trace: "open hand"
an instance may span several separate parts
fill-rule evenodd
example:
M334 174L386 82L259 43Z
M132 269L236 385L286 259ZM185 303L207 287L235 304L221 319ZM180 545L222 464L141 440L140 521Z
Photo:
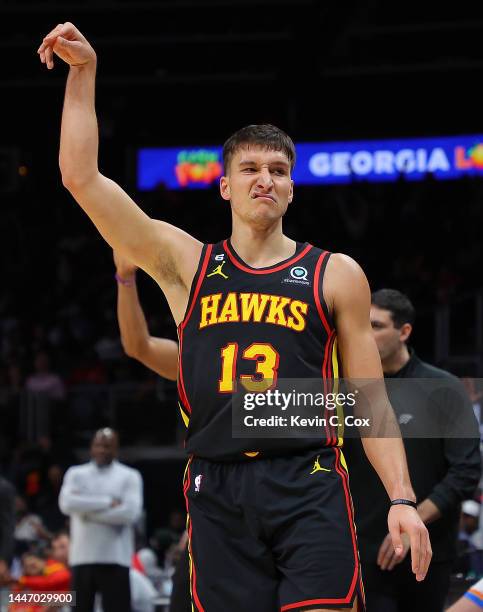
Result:
M95 51L87 40L77 28L70 21L62 24L58 24L44 39L37 52L40 56L41 62L47 65L48 70L54 68L54 54L71 66L81 66L96 61L96 56Z
M411 553L412 569L417 581L423 581L426 575L432 555L432 551L428 532L416 509L406 505L395 505L390 507L388 518L388 522L389 532L394 550L397 557L403 557L404 551L403 534L407 534L409 540Z

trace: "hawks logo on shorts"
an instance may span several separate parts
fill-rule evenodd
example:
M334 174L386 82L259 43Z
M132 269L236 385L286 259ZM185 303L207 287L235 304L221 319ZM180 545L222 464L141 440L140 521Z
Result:
M236 254L229 240L213 245L204 245L197 272L192 283L186 315L178 330L180 348L178 389L180 406L184 420L188 427L186 446L188 452L203 457L221 460L264 456L325 446L335 446L341 443L334 428L327 426L323 439L238 439L232 437L232 411L231 399L239 383L253 382L261 393L275 387L277 379L290 378L324 379L324 391L329 392L338 374L336 334L323 294L323 278L330 254L306 243L297 243L296 254L281 263L262 269L251 268Z

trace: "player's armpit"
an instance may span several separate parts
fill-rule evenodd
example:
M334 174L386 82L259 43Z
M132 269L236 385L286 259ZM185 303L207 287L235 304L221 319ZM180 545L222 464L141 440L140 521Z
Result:
M179 283L180 281L189 294L194 276L198 266L203 246L204 244L183 230L163 221L155 220L164 250L158 252L155 261L155 265L159 272L159 284L166 282L173 284Z

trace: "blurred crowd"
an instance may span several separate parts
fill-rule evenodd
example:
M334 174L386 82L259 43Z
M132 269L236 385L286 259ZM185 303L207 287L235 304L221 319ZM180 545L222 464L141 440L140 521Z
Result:
M20 594L24 591L39 593L51 592L66 593L72 590L72 571L69 566L70 540L70 517L61 511L59 504L66 466L55 462L48 440L42 440L40 445L31 445L29 450L19 454L9 478L0 477L0 593L5 594L0 600L0 611L29 612L46 611L45 607L22 603L6 605L5 593ZM169 514L166 524L159 524L147 535L144 512L133 524L134 553L131 558L129 574L133 612L154 612L156 601L163 602L170 596L175 568L185 550L187 540L185 532L186 512L175 508ZM103 612L99 601L96 605L96 612ZM113 530L112 539L117 538Z

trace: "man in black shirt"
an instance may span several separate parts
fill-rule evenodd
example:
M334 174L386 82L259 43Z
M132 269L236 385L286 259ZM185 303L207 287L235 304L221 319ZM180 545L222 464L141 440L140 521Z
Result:
M451 566L456 554L457 531L461 501L472 496L480 478L479 436L471 405L459 380L447 372L422 362L407 345L412 329L414 309L408 298L397 290L383 289L372 294L371 322L381 359L389 396L402 430L410 475L417 498L418 512L428 528L433 549L433 559L425 581L418 583L411 579L411 569L407 555L408 545L406 541L403 556L396 557L388 535L386 517L389 500L374 471L365 457L360 439L346 440L345 450L350 472L351 490L355 507L356 521L363 575L367 598L368 612L441 612L448 589ZM463 420L466 425L465 437L455 437ZM414 385L401 382L395 379L420 379ZM418 427L425 427L429 437L422 438ZM472 433L474 420L474 437L468 437L468 428ZM438 437L441 425L445 428L442 437Z

